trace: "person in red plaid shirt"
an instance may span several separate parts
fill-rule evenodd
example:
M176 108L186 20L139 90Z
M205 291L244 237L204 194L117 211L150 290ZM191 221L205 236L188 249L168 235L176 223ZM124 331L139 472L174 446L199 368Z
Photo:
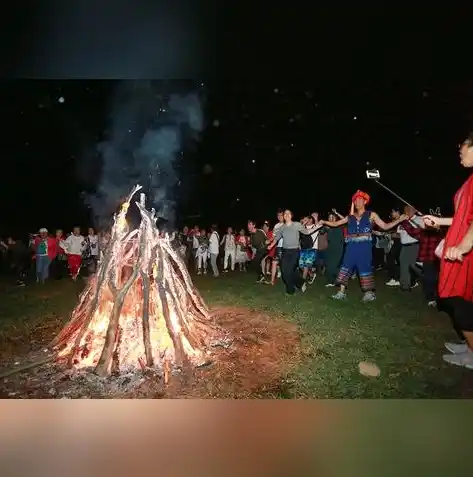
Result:
M422 282L423 290L429 306L436 306L437 302L437 289L439 269L439 261L435 254L435 250L443 238L443 233L437 228L419 228L412 225L409 221L405 221L401 225L409 235L419 241L418 262L422 263Z

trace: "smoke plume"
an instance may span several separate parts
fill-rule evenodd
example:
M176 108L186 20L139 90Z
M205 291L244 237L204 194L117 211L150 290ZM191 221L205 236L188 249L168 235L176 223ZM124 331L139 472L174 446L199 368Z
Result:
M176 158L189 142L197 139L204 126L200 97L194 93L164 95L160 87L151 81L127 81L120 84L117 89L110 118L110 125L105 142L98 144L98 152L102 160L101 176L95 193L88 200L97 221L101 226L116 211L123 198L136 183L142 185L147 196L148 203L157 210L157 215L172 223L175 217L176 195L175 190L178 183L178 175L175 169Z

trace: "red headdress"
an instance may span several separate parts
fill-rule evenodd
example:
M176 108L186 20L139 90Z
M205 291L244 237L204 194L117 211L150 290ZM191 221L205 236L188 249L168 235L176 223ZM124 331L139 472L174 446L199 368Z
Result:
M370 202L370 198L369 194L360 190L356 190L358 191L352 196L352 203L353 203L359 198L363 199L365 201L365 205L366 205Z

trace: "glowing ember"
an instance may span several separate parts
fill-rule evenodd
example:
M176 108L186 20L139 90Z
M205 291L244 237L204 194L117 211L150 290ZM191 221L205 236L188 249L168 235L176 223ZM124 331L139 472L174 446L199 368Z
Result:
M193 285L187 270L178 253L172 249L169 239L160 237L153 211L147 211L144 206L144 194L138 204L142 219L139 229L128 231L126 216L132 198L141 187L136 186L115 218L109 245L101 258L97 273L89 282L81 296L70 321L52 343L57 352L59 361L66 360L69 366L79 368L94 368L97 374L104 376L152 367L160 370L167 377L169 370L190 365L196 366L204 363L206 350L216 330L210 319L207 307Z

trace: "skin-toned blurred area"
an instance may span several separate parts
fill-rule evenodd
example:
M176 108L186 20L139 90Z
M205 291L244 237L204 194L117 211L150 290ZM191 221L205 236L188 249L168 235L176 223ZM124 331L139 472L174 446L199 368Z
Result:
M310 467L314 455L313 444L318 425L329 418L330 414L324 405L318 406L319 411L314 415L312 403L302 402L293 404L270 401L238 402L212 401L143 401L139 402L119 401L77 401L56 402L42 401L2 403L2 433L0 449L2 468L9 470L5 475L13 476L44 475L132 476L137 475L195 476L290 475L297 475ZM20 405L24 408L20 413L6 410ZM26 450L35 448L28 459L24 458Z
M460 454L464 455L471 449L468 427L463 425L472 404L468 401L332 401L328 402L274 401L113 401L3 401L0 410L1 422L0 461L1 475L9 477L64 477L103 477L164 476L168 477L315 476L331 477L358 476L448 476L467 475Z

